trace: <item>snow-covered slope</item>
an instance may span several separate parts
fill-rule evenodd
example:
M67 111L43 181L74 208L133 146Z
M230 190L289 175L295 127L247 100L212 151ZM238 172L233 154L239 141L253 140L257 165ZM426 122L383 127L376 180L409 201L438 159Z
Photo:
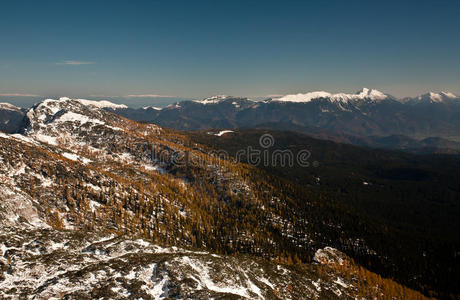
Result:
M0 298L5 299L53 299L64 298L97 299L101 297L105 299L214 299L219 298L242 299L310 299L316 298L339 299L351 299L357 290L352 283L344 277L332 274L320 277L305 270L263 261L244 256L232 257L199 251L192 251L174 247L161 247L141 239L133 239L87 232L58 231L50 229L33 229L21 230L8 228L10 231L0 230Z
M38 203L32 199L29 195L22 193L19 189L9 186L3 181L0 185L0 226L3 228L13 227L25 229L26 228L50 228L40 215L36 207Z

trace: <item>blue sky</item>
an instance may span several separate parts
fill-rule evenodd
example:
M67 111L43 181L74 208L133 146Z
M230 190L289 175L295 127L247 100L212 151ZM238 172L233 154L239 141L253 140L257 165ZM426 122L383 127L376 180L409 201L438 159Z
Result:
M0 1L0 101L27 103L45 97L63 96L93 98L107 98L132 105L165 103L180 99L193 99L219 94L255 97L319 90L353 92L365 86L378 89L399 97L421 94L431 90L447 90L460 95L460 1L252 1L239 1Z

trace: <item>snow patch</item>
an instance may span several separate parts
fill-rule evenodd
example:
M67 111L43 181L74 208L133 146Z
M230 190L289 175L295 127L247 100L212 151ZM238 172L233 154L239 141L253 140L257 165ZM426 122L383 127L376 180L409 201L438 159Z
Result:
M2 138L9 139L11 136L0 131L0 137Z
M222 130L224 131L220 131L220 132L215 134L215 135L220 137L221 136L227 133L231 133L235 131L229 130Z
M69 122L67 121L74 122L80 122L80 124L84 124L90 122L96 124L100 124L102 125L106 123L96 119L92 119L88 117L87 116L72 112L66 112L66 113L59 117L56 121L59 122Z
M158 107L152 106L147 106L142 108L142 109L146 110L150 108L154 110L160 111L163 109Z
M46 143L50 144L51 145L57 145L57 138L52 136L47 135L40 133L36 133L32 136L37 140Z
M191 258L187 256L184 256L179 259L181 263L189 265L198 275L198 279L199 283L207 289L215 292L222 293L226 293L236 295L247 298L251 298L246 287L236 286L238 285L232 285L229 283L222 285L215 283L211 278L209 273L209 269L206 265L199 261ZM257 287L257 291L260 293L260 291Z

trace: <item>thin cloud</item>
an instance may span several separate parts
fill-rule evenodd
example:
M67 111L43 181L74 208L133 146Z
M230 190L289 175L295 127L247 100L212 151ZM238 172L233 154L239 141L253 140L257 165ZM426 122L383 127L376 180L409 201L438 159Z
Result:
M7 97L40 97L40 95L33 94L19 93L0 93L0 96Z
M281 94L268 94L270 95L266 95L265 97L272 98L281 97L285 95Z
M88 61L84 61L68 60L64 60L64 61L56 63L58 65L86 65L95 64L95 62Z
M116 96L101 94L93 94L89 95L90 97L103 98L118 98L121 96Z
M124 96L127 98L174 98L174 96L167 95L151 94L132 94Z

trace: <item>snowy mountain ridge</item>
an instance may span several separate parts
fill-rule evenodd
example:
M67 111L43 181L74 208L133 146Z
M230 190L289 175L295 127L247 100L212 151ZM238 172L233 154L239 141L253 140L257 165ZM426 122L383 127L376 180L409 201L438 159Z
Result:
M0 111L1 109L6 110L19 111L22 109L18 107L9 103L3 102L1 103L0 104Z
M416 100L428 102L433 103L443 103L447 100L453 99L457 99L459 97L454 94L449 92L437 92L439 93L434 92L431 92L424 94L417 97Z
M309 102L313 100L318 99L324 98L334 102L342 102L346 103L350 101L357 100L361 100L368 99L373 101L377 101L382 100L389 98L389 96L377 90L373 89L364 88L354 94L350 94L342 93L333 94L323 91L319 91L311 92L303 94L302 93L296 94L291 94L283 96L282 97L273 99L273 101L286 102L294 102L296 103Z
M128 106L124 104L116 104L106 100L96 100L78 99L74 99L77 101L85 105L91 105L95 106L99 108L105 108L120 109L127 108ZM70 99L66 97L64 98L60 98L63 99Z
M242 100L250 100L247 98L241 97L237 97L225 95L216 95L211 97L210 97L200 100L194 100L194 102L199 103L204 105L211 104L217 104L227 100L233 99L233 100L237 99Z

